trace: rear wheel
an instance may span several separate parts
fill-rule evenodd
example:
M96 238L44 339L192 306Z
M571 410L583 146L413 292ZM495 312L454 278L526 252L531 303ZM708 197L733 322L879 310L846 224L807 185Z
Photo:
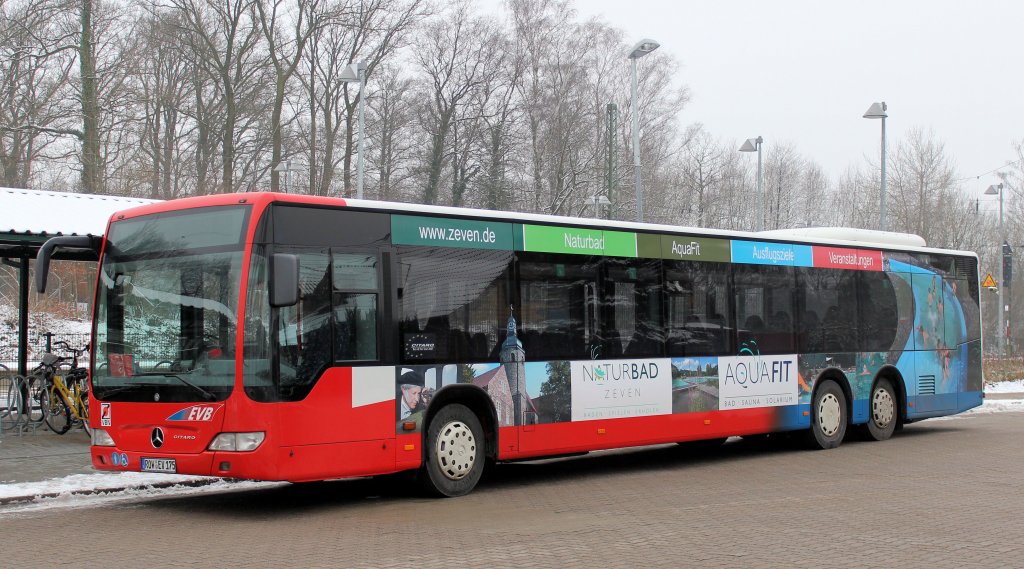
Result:
M452 497L468 494L476 485L480 479L484 468L483 433L479 420L473 412L461 404L452 404L444 406L433 418L428 428L426 440L426 453L421 480L427 490L438 495Z
M816 449L829 449L839 447L845 435L847 427L847 407L845 394L842 389L834 380L824 380L818 385L813 398L811 412L811 426L808 438L809 447Z
M889 439L895 431L899 418L895 391L890 380L886 378L879 378L871 392L871 416L867 424L867 433L873 439L879 441Z
M72 422L70 409L64 398L58 393L50 389L43 389L40 394L40 403L43 413L43 419L48 427L56 433L62 435L70 429Z

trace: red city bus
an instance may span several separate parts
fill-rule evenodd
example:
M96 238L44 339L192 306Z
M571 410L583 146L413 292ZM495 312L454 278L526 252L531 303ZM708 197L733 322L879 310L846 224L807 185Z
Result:
M835 448L853 428L876 440L887 439L906 422L963 411L982 403L977 257L972 253L930 249L916 236L855 230L743 233L634 223L265 193L198 197L146 205L114 215L102 243L94 318L90 398L93 466L101 470L181 473L264 480L308 481L418 470L427 489L450 497L472 491L486 463L612 448L799 431L813 448ZM49 257L55 248L90 246L84 237L57 237L40 250L38 288L44 288Z

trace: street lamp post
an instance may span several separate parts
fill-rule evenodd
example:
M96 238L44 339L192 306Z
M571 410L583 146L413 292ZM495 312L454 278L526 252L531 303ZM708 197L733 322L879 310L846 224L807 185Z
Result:
M637 222L643 222L643 203L641 183L638 114L637 87L637 60L660 47L660 43L650 39L643 39L633 47L628 57L632 63L631 85L632 131L634 162L635 189L637 206Z
M751 152L756 151L758 159L757 170L757 188L758 210L758 217L756 225L758 231L762 231L764 222L764 211L765 201L762 186L762 150L763 138L759 136L756 138L747 139L744 144L740 147L739 151L744 152Z
M1004 254L1005 240L1003 220L1003 193L1004 183L990 186L985 192L986 195L999 195L999 234L1000 238L999 249L999 265L998 298L999 303L998 316L999 329L997 346L999 350L1000 355L1004 355L1005 347L1006 331L1004 321L1006 307L1004 301L1004 271L1005 263Z
M607 206L611 204L610 200L606 196L602 195L593 195L584 201L589 205L592 205L594 208L594 217L599 219L600 215L601 206Z
M292 171L291 162L290 160L282 160L273 170L279 173L284 173L284 193L288 193L289 174Z
M875 119L881 119L881 184L879 204L880 210L880 215L879 228L882 232L887 230L886 208L886 131L887 105L883 100L881 103L876 102L872 104L863 116L864 118Z
M357 182L357 199L363 199L364 157L364 92L366 73L366 66L364 62L356 62L350 64L340 76L340 81L359 84L358 119L358 128L359 132L358 145Z

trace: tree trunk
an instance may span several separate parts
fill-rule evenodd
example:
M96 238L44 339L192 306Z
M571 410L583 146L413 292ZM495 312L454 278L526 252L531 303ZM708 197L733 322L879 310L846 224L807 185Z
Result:
M82 145L82 192L90 194L100 193L102 189L100 150L98 127L99 110L94 52L92 14L93 0L82 0L81 17L81 30L79 50L80 71L82 84L81 93L81 104L83 116Z

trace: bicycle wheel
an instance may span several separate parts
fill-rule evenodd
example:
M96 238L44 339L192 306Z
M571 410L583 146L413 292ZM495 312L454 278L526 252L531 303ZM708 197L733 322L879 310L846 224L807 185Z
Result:
M43 418L47 426L54 432L60 435L64 434L71 428L71 411L64 397L51 386L40 391L40 404L43 411Z
M92 428L89 423L89 409L88 386L88 380L83 378L84 379L79 380L80 390L76 398L76 406L77 412L82 422L82 427L85 432L91 436L92 434Z
M27 390L23 389L22 394L28 393L28 397L25 401L25 411L27 414L27 420L29 424L37 425L43 422L43 408L41 402L41 394L43 390L41 387L45 382L37 376L30 376L24 380L27 385Z

